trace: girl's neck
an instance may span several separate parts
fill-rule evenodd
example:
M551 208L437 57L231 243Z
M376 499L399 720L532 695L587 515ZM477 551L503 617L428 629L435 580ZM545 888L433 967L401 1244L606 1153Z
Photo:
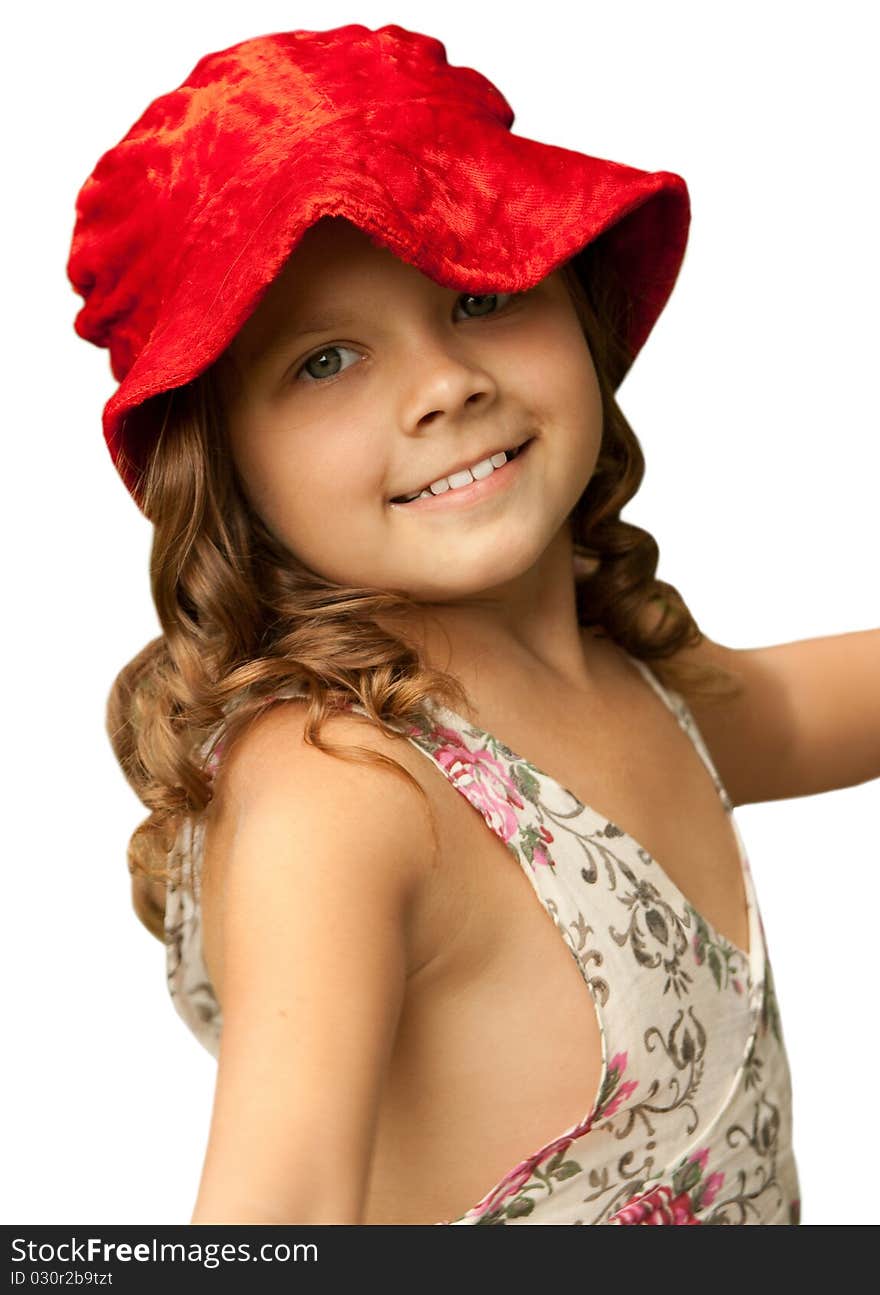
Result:
M476 699L497 687L535 690L562 688L591 693L597 681L591 650L593 640L578 623L575 589L573 546L568 525L561 528L536 565L512 582L492 591L492 596L449 603L430 603L418 621L406 621L405 635L420 650L425 665L453 673Z

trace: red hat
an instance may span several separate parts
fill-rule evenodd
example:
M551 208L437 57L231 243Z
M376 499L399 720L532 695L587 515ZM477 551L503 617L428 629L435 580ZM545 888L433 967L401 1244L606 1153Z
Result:
M254 38L201 58L183 84L153 101L118 144L103 154L79 193L67 274L85 302L74 320L78 335L109 350L112 372L120 384L103 410L104 437L113 460L139 505L136 475L118 461L125 439L125 416L148 398L193 380L221 354L252 312L307 228L323 216L341 216L444 287L475 293L525 291L601 234L633 308L629 351L636 356L671 293L684 255L691 212L685 180L670 171L648 172L511 134L514 112L498 89L473 68L449 65L442 42L393 24L375 30L353 23L329 31L292 31Z

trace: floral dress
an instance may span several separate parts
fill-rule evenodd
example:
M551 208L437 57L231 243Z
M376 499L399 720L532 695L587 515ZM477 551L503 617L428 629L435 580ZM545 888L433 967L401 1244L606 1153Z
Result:
M593 1224L795 1224L800 1218L799 1184L792 1143L792 1105L790 1075L769 957L749 863L729 799L683 696L662 686L644 662L625 654L676 717L705 765L731 822L739 851L749 916L749 954L726 939L691 905L657 860L621 828L492 736L437 702L407 736L442 772L506 844L577 963L595 1010L602 1042L602 1070L597 1090L582 1119L516 1164L470 1208L444 1225ZM199 1040L216 1057L223 1020L202 958L199 929L198 878L202 825L185 824L174 849L196 884L193 898L184 887L169 887L166 908L167 981L175 1008Z

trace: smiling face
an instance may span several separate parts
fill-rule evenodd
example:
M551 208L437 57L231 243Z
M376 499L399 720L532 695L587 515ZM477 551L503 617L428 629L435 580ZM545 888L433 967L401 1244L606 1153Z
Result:
M228 350L238 378L227 407L231 452L249 500L270 529L312 571L341 584L406 592L419 601L445 603L489 594L532 571L557 536L594 470L602 434L601 399L590 352L562 276L557 270L526 293L475 296L438 285L343 219L325 219L310 228ZM459 493L453 489L413 503L392 502L452 473L523 444L517 459Z

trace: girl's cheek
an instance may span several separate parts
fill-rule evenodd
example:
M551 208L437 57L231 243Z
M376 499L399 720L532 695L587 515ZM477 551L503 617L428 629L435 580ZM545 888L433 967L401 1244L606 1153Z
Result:
M388 474L383 455L377 454L361 454L356 459L353 457L347 465L345 476L350 496L369 502L377 500L383 501L388 492Z

